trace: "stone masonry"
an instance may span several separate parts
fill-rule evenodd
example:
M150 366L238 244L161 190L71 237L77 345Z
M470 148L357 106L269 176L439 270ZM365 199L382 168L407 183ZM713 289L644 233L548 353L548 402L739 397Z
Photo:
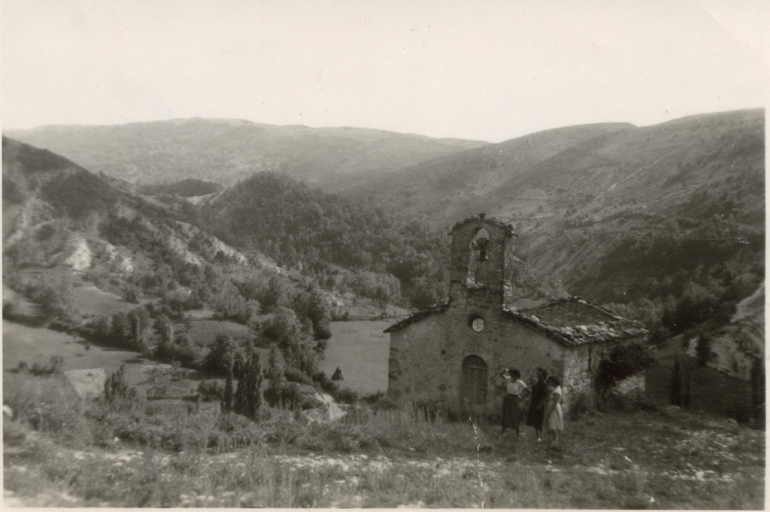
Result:
M506 367L518 368L525 380L534 380L535 368L541 367L562 380L566 405L578 392L591 394L594 373L600 359L615 345L644 340L647 332L637 324L576 298L560 300L528 310L517 310L508 304L514 291L511 276L514 271L513 241L516 236L509 225L481 214L457 224L452 231L449 295L448 303L434 305L391 326L385 332L391 334L388 395L398 404L434 404L460 413L493 414L499 409L501 401L495 390L495 378ZM633 387L643 387L643 378L628 383Z

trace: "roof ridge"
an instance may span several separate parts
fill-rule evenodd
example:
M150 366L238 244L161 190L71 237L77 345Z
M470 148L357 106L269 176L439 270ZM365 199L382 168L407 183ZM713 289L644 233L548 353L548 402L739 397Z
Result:
M569 296L555 299L549 302L530 308L524 309L520 311L529 311L552 306L558 304L573 302L580 303L604 313L617 320L630 324L630 325L641 326L642 324L638 321L626 318L604 307L578 296Z
M481 221L489 223L505 229L507 233L518 237L518 234L513 231L513 225L505 223L496 217L488 216L484 213L480 213L470 217L456 223L449 234L473 221Z
M433 304L425 308L410 315L387 328L382 332L389 333L402 328L421 319L436 313L445 312L449 307L449 301Z
M558 327L542 321L535 315L527 312L503 308L504 312L509 316L561 343L566 346L573 347L582 345L645 335L649 332L637 323L632 325L616 326L594 324L580 325L573 327ZM612 315L627 324L629 320Z

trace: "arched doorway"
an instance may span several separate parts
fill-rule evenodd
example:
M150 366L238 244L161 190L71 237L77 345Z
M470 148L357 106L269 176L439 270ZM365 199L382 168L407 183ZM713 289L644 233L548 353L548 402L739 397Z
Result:
M487 365L483 359L479 356L471 355L464 359L462 365L462 396L463 402L471 406L486 403L488 387L488 370Z

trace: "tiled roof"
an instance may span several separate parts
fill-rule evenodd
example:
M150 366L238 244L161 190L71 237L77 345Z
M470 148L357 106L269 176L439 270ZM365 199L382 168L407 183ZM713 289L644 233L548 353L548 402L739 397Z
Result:
M559 299L543 306L527 310L520 310L504 309L506 315L534 329L568 347L571 347L648 335L648 331L643 326L637 322L626 319L615 314L606 309L576 297ZM606 315L607 319L591 324L563 326L552 325L541 320L535 313L540 310L570 302L582 303L585 307L596 309Z
M531 328L567 347L574 347L603 342L620 340L634 337L645 336L649 333L641 324L618 316L606 309L576 297L555 300L549 304L528 310L503 309L506 316ZM556 326L543 321L534 313L539 310L567 302L576 302L600 311L607 316L606 320L591 324L580 324L568 326ZM411 315L387 328L384 332L391 333L434 314L445 312L449 307L449 303L433 304L425 309Z
M452 230L452 232L462 227L471 222L478 221L483 221L496 226L504 228L508 234L515 236L519 236L513 231L513 226L510 224L506 224L500 220L494 217L489 217L483 213L479 213L479 214L468 218L455 224ZM449 234L451 235L451 231Z
M434 314L446 311L449 307L449 302L445 303L441 303L432 305L407 317L384 330L385 333L389 333L400 329L415 322Z

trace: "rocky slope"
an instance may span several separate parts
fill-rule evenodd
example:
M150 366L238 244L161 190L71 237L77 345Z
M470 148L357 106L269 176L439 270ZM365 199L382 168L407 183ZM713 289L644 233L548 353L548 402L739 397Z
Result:
M29 267L46 268L59 267L77 272L96 269L113 273L117 276L133 274L140 266L146 270L159 264L156 257L161 252L167 252L166 263L176 260L180 264L201 265L221 254L233 261L245 264L247 260L244 255L163 208L128 192L115 187L82 167L58 155L3 137L3 247L6 258L5 275Z

